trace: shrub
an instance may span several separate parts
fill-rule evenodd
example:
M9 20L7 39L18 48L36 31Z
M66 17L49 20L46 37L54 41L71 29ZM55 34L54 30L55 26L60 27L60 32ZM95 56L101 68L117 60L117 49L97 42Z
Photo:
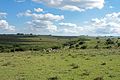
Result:
M99 49L99 46L97 45L93 48L98 49Z
M76 44L75 47L79 47L79 44Z
M81 45L81 49L86 49L87 47L87 45L83 45L82 47Z
M96 37L96 39L99 39L99 37Z
M102 63L100 64L102 65L106 65L106 63L104 62Z
M104 80L103 77L97 77L93 80Z
M69 49L74 48L74 45L71 45L70 47L69 45Z
M10 52L15 52L15 49L11 49Z
M26 51L24 49L20 48L16 48L15 51Z
M120 47L120 43L117 43L117 46Z
M81 76L89 76L90 74L90 72L89 71L85 69L83 73L82 72Z
M112 46L108 46L105 48L109 49L113 47Z
M60 49L62 47L58 46L53 46L52 49Z
M113 42L112 39L108 38L106 41L107 46L109 44L114 44L114 40Z
M58 77L56 76L55 77L51 77L47 79L49 80L58 80Z
M72 69L76 69L80 67L76 64L74 63L70 64L71 67L72 65Z
M120 39L120 37L117 38Z
M80 45L85 44L85 42L84 41L80 41L79 44Z
M64 46L71 46L77 43L75 42L77 41L69 41L71 42L67 42L62 45Z
M97 43L100 43L100 41L97 41Z

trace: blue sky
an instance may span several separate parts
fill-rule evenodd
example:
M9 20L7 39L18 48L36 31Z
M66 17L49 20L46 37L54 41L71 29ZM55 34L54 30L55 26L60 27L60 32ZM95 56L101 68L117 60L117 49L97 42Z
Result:
M8 33L25 33L44 34L63 35L71 35L69 36L76 35L116 35L114 36L120 35L120 0L68 0L70 1L66 0L0 0L0 32L1 34Z

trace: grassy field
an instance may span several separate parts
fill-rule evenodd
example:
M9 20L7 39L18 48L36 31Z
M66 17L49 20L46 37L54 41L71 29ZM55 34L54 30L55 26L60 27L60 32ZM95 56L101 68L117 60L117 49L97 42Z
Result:
M64 42L69 41L70 37L66 38L68 37L58 37L47 35L39 35L41 36L35 35L28 35L30 36L26 35L0 35L0 52L8 52L23 51L27 51L31 50L38 51L44 49L51 48L56 46L61 47L63 43L66 43Z
M79 36L61 36L41 35L0 35L0 80L120 80L120 38L118 37L99 37Z
M57 48L58 49L63 48L67 48L72 49L70 48L83 49L97 49L95 48L104 49L112 48L116 49L120 48L120 38L116 37L97 37L81 36L60 36L44 35L17 35L13 34L15 35L0 35L0 52L7 52L24 51L39 51L50 48L53 49Z
M84 50L74 49L69 49L65 50L64 49L53 52L48 52L50 53L37 51L32 52L30 51L24 52L6 53L1 53L0 56L0 80L120 80L120 50L118 49L88 49Z

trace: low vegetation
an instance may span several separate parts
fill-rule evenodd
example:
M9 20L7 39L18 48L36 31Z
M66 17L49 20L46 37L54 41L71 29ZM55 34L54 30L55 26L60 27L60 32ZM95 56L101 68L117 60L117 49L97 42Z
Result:
M112 50L105 49L95 50L97 49L92 49L80 50L72 49L70 50L60 50L56 52L50 52L46 54L46 52L39 52L41 51L33 52L29 52L31 51L25 52L6 53L1 53L0 56L0 79L3 80L120 80L120 50L118 49L110 49Z
M66 36L50 36L52 35L45 36L29 34L30 35L20 34L20 33L16 35L0 35L0 80L120 80L120 39L117 37L97 37L81 36L77 37L73 36L72 37Z
M120 47L120 39L116 37L95 37L81 36L75 37L77 36L59 36L43 35L36 35L30 34L25 35L21 33L16 34L18 35L0 35L0 52L8 52L29 51L43 51L43 50L51 48L52 49L59 49L63 48L72 49L72 48L77 49L108 49L113 48L115 49Z

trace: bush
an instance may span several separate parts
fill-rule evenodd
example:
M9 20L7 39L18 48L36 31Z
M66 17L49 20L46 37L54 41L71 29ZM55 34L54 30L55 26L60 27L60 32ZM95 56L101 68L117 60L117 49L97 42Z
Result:
M0 47L0 52L4 52L4 47Z
M105 48L109 49L113 47L112 46L108 46Z
M70 47L69 45L69 49L74 48L74 45L71 45Z
M117 43L117 46L120 47L120 43Z
M96 39L99 39L99 37L96 37Z
M60 49L62 47L58 46L53 46L52 49Z
M97 77L93 80L104 80L103 77Z
M84 41L80 41L79 44L80 45L85 44L85 42Z
M112 39L108 38L106 41L107 46L109 44L114 44L114 40L113 42Z
M48 78L48 80L58 80L58 78L59 77L56 76Z
M117 38L120 39L120 37Z
M76 64L74 63L73 63L69 65L73 68L71 69L76 69L80 67Z
M21 51L25 51L29 50L29 48L24 46L19 46L21 47L14 47L10 49L10 52Z
M75 42L77 41L69 41L71 42L67 42L62 45L64 46L71 46L77 43Z
M76 44L75 47L79 47L79 44Z
M100 43L100 41L97 41L97 43Z
M99 46L97 45L93 48L98 49L99 49Z
M20 48L16 48L15 51L26 51L24 49Z
M83 45L82 47L81 45L81 49L86 49L87 47L87 45Z

